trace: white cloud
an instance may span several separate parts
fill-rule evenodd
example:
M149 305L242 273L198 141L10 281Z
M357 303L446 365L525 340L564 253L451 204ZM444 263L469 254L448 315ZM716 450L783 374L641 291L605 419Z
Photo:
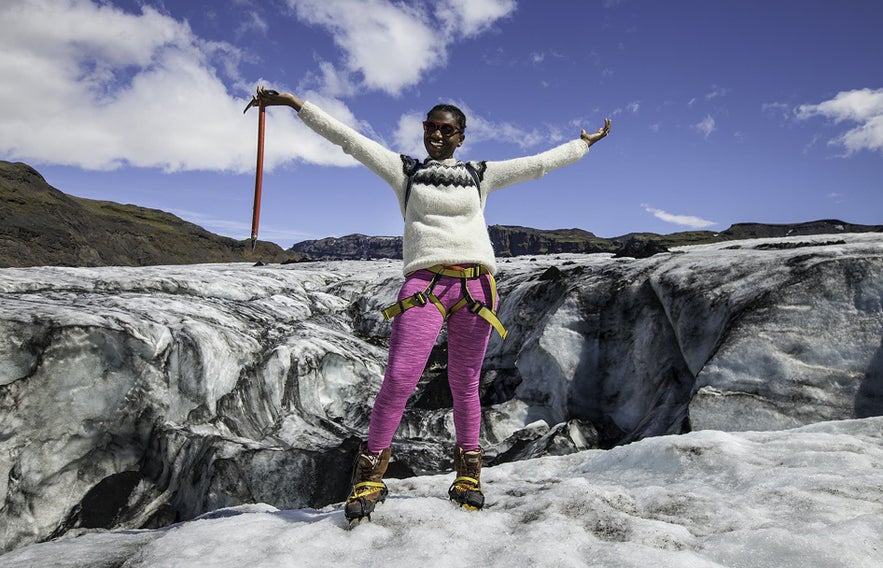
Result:
M778 117L789 121L793 115L791 106L784 103L772 102L774 103L763 103L760 110L765 114Z
M625 107L618 107L611 112L611 116L617 116L626 112L634 114L638 113L640 109L640 101L632 101L634 102L627 103Z
M239 62L250 56L228 43L206 41L195 34L188 24L145 5L137 14L98 0L3 0L0 9L0 119L0 157L40 164L58 164L105 170L127 165L172 171L199 170L246 172L254 169L257 112L241 113L257 81L238 76ZM344 65L320 62L315 73L322 92L302 92L338 118L377 138L368 126L359 123L341 100L367 87L394 93L417 82L426 71L445 63L448 44L483 31L515 10L514 0L448 0L433 4L407 4L386 0L288 0L302 19L329 29L344 54ZM265 162L267 170L294 159L324 165L354 165L355 161L307 128L289 109L268 109ZM263 34L268 20L253 12L241 25ZM530 144L529 133L522 142Z
M301 21L327 29L333 36L335 44L344 52L343 67L349 71L362 73L366 87L385 91L391 94L397 94L405 87L415 84L426 70L445 63L447 44L436 39L440 35L424 12L415 7L403 4L396 4L383 0L288 0Z
M351 73L336 67L330 62L324 61L319 63L321 91L326 95L333 97L348 97L354 95L357 91L358 87Z
M729 89L724 88L717 85L713 85L708 93L706 93L705 98L708 100L726 96L729 92Z
M481 55L482 61L486 64L492 66L498 66L505 63L507 56L506 52L502 47L498 46L497 47L484 51Z
M210 231L218 234L234 236L234 238L244 238L243 235L250 235L251 229L251 223L214 217L205 214L204 212L171 208L167 210L171 213L198 225ZM280 228L271 224L261 223L259 239L278 243L288 241L294 243L318 237L315 235L287 228Z
M384 91L395 96L405 88L415 85L427 71L446 64L448 46L454 42L483 32L495 22L515 10L515 0L447 0L430 5L401 3L388 0L287 0L300 20L326 29L332 34L336 45L343 51L342 67L351 73L362 75L365 88Z
M846 122L857 123L855 127L834 139L828 143L843 146L849 155L862 150L883 151L883 89L874 90L866 88L849 91L842 91L833 98L817 104L805 104L798 107L795 113L798 119L807 119L817 116L821 116L831 119L836 123Z
M255 32L262 36L266 36L269 30L269 25L264 17L254 11L249 11L246 17L242 19L242 20L236 31L237 35L240 36L247 34L251 32Z
M425 155L425 151L423 143L423 132L421 124L425 117L425 115L415 112L411 112L401 116L394 135L396 146L402 153L413 156L421 156ZM471 121L469 121L467 131L471 135Z
M554 138L558 133L553 128L546 132L536 129L526 130L507 122L492 122L474 114L470 115L467 111L468 123L467 140L472 142L487 141L497 141L501 139L514 142L522 149L528 149L546 143L550 138ZM574 135L578 135L578 130Z
M548 57L561 60L566 59L568 55L554 50L549 50L547 51L531 52L528 57L531 64L538 65L545 63Z
M802 105L797 109L798 118L806 118L817 115L822 115L833 119L837 122L848 120L856 122L863 122L883 115L883 89L874 90L866 89L839 92L834 98L815 105Z
M681 226L697 229L708 227L716 224L716 222L703 219L699 217L686 215L679 215L666 212L666 211L654 208L647 205L642 205L642 208L649 213L653 214L657 218L663 221Z
M235 64L225 68L224 61L236 61L239 51L230 44L203 41L185 24L146 6L139 15L88 0L4 0L0 7L0 101L0 157L41 163L71 165L89 169L112 169L126 164L168 170L219 170L241 172L253 170L256 140L256 111L241 113L251 93L232 94L218 75L223 71L235 82L245 83L235 75ZM269 168L295 158L322 164L348 165L354 162L307 129L290 111L269 110L277 116L268 122L265 166Z
M699 132L706 138L708 138L712 132L716 131L716 122L711 115L707 115L701 121L691 126Z
M436 16L449 24L448 31L467 37L473 36L483 32L492 26L495 22L512 14L516 8L516 0L445 0L436 4Z

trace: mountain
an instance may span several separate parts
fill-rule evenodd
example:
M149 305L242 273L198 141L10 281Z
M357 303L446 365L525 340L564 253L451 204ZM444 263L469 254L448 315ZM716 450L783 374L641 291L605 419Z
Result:
M253 261L258 260L280 262L301 259L298 255L285 251L274 243L259 241L253 253L249 240L240 241L216 235L164 211L70 196L49 185L37 171L26 164L0 161L0 267L18 267L52 265L71 266L103 266L110 265L133 266Z
M249 240L237 240L217 235L164 211L70 196L49 185L37 171L26 164L0 161L0 267L54 266L136 266L225 262L293 262L305 260L355 260L402 257L402 238L398 236L370 236L359 234L303 241L286 250L273 243L258 240L256 250L252 253ZM761 237L869 232L883 232L883 226L856 225L836 220L821 220L804 223L775 225L754 223L735 224L723 232L693 231L660 235L652 233L632 233L612 238L603 238L581 229L544 230L515 226L491 225L489 232L497 257L570 253L614 253L619 257L644 258L676 246Z

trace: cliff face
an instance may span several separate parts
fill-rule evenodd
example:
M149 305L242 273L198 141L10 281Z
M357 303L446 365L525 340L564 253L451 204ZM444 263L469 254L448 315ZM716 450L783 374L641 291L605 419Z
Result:
M273 243L259 242L255 252L251 251L250 240L239 241L216 235L166 212L135 206L73 197L51 187L37 171L25 164L0 161L0 267L19 267L52 265L69 266L99 266L112 265L135 266L216 262L236 262L261 260L278 262L300 259L297 255L285 251Z
M856 233L861 232L883 232L883 226L878 225L874 226L858 225L836 220L819 220L801 223L785 224L737 223L721 233L726 239L764 238L814 235L821 234Z
M610 240L598 238L590 232L578 229L543 231L529 228L494 225L489 228L489 233L497 255L503 257L540 254L613 252L616 247Z
M493 225L488 230L496 255L500 257L541 254L611 252L617 249L617 242L596 237L591 233L580 229L558 230L540 230L522 227ZM337 238L333 237L296 243L290 250L314 260L359 260L385 258L402 259L402 237L383 236L379 237L354 234Z
M369 236L361 234L354 234L338 238L332 237L316 240L303 241L292 246L289 250L312 260L363 260L383 258L402 259L402 237L380 236Z
M804 223L775 225L771 224L749 223L735 224L723 232L691 231L662 235L651 233L632 233L612 238L602 238L581 229L544 230L515 226L491 225L488 230L497 257L571 253L584 254L611 252L621 257L644 258L667 250L672 247L765 237L771 237L872 232L883 232L883 226L856 225L836 220L820 220ZM385 258L402 259L402 237L377 237L355 234L337 238L331 237L318 240L310 240L295 244L290 250L311 260L359 260Z

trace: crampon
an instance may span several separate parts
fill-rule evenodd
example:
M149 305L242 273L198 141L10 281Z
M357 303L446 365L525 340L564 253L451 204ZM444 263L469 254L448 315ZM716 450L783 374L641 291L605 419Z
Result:
M449 489L448 493L450 500L457 504L462 508L469 510L480 510L484 504L484 496L478 481L473 478L465 476L457 477Z
M382 480L387 468L390 458L390 449L388 448L376 454L367 451L367 448L363 445L357 453L352 474L352 490L344 508L345 517L351 528L365 519L370 519L376 504L384 502L388 494L388 488Z
M355 484L352 493L348 498L344 509L344 513L350 527L352 527L364 520L370 521L376 505L384 502L388 494L388 489L383 482L375 482L367 481Z
M454 447L454 466L457 476L448 491L449 498L462 507L471 510L480 510L484 505L484 496L481 488L480 479L482 464L482 452L481 448L465 451L459 446Z

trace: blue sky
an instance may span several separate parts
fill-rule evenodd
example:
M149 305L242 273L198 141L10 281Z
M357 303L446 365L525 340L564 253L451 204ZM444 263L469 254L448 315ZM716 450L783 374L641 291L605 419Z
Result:
M829 218L864 224L883 224L883 3L872 0L661 1L653 0L454 0L395 2L384 0L164 0L4 0L0 7L0 159L26 162L39 170L52 185L70 194L167 210L217 233L243 239L249 237L253 191L257 112L241 113L256 85L294 92L398 151L423 157L420 123L427 109L439 102L454 102L468 112L467 140L457 156L463 159L503 159L540 152L613 119L612 133L577 164L492 195L486 211L487 222L549 229L579 227L606 238L639 231L722 230L737 222L789 223ZM398 236L403 225L390 188L305 128L288 108L269 110L260 238L288 246L300 240L357 233Z

